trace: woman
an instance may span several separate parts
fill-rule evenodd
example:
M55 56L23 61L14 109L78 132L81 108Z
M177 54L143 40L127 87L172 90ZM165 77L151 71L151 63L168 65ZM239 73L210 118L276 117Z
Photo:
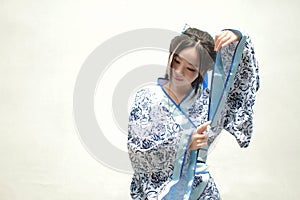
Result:
M236 46L242 35L239 31L231 30L224 30L213 39L208 33L194 28L189 28L171 41L169 60L166 72L165 78L159 78L157 85L144 87L138 90L130 113L128 131L128 151L134 172L131 187L131 199L220 199L220 195L213 180L208 172L206 163L207 151L214 140L224 128L234 136L241 147L247 147L250 141L252 130L252 119L255 94L259 86L258 67L254 54L253 46L248 36L234 81L216 127L206 130L210 123L208 119L209 100L209 92L205 78L207 72L213 68L216 52L221 51L221 58L224 63L224 71L228 70L234 56Z

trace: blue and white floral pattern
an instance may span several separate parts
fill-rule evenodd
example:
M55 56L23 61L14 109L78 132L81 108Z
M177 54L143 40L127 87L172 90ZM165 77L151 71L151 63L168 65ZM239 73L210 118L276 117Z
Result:
M159 85L143 87L136 93L134 103L130 111L128 130L128 151L134 172L130 189L132 199L138 200L153 199L158 199L158 195L172 178L174 167L174 163L179 142L185 129L184 123L192 123L197 127L208 120L209 89L200 89L196 95L192 92L178 106L172 101L163 89L161 84L157 84ZM253 129L253 107L255 100L255 94L259 87L258 65L254 55L253 45L248 37L240 65L224 109L218 127L209 133L209 146L224 128L234 136L241 147L248 147ZM220 199L220 195L212 178L211 177L206 181L199 175L194 178L193 190L202 184L206 184L203 190L198 195L197 199ZM224 49L227 55L232 55L232 47L230 46Z

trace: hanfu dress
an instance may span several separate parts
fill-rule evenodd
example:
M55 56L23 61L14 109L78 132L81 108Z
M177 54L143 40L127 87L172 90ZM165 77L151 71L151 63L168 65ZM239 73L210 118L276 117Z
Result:
M134 173L130 188L131 197L136 200L155 199L185 200L190 199L220 199L220 195L215 183L208 170L206 162L208 149L220 132L224 129L233 135L238 143L242 147L247 147L250 141L253 129L253 107L255 100L255 94L259 87L258 65L255 56L253 46L249 37L247 36L246 43L239 64L238 70L236 74L224 107L221 113L217 126L209 130L208 148L196 150L188 150L191 135L196 129L200 125L208 121L209 97L210 90L202 85L195 94L195 87L186 95L180 103L176 104L164 89L163 85L169 81L163 78L159 78L156 85L145 86L136 92L130 111L128 130L128 151ZM234 55L236 44L234 43L222 48L222 58L226 69L226 60L231 60Z

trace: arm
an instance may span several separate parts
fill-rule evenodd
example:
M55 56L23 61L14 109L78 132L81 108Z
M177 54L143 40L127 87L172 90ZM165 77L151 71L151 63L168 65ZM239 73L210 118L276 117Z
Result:
M229 132L234 136L241 147L246 147L249 145L253 130L253 108L255 101L256 93L259 87L258 63L255 57L254 49L253 45L249 36L247 36L247 40L239 66L237 73L234 80L233 86L231 87L229 95L222 114L223 128Z
M174 132L176 128L176 124L173 122L167 119L166 111L160 107L155 99L155 94L148 88L139 91L136 95L132 108L131 106L128 127L128 141L127 143L129 155L134 171L142 172L146 173L148 171L159 170L163 168L168 168L172 159L170 155L174 154L176 146L176 138L169 137L169 133Z

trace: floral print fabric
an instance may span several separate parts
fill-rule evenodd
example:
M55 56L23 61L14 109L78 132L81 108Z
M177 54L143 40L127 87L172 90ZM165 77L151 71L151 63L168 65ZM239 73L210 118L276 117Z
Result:
M132 199L140 200L151 199L159 199L158 195L164 190L166 186L172 179L174 164L177 154L180 139L188 134L192 133L194 129L187 128L186 124L192 124L195 128L208 120L209 88L201 88L195 96L193 89L179 105L176 105L163 89L164 79L159 79L158 84L156 85L144 87L138 90L135 96L134 103L130 110L128 129L128 151L134 172L130 188L131 195ZM253 129L253 107L255 100L255 94L259 87L258 65L255 58L253 46L249 37L248 37L239 67L232 87L220 120L219 126L209 132L209 146L224 128L234 136L241 147L247 147L250 141ZM199 155L197 166L200 172L195 175L192 190L197 192L195 199L221 199L215 184L208 171L199 168L205 166L206 155ZM231 56L234 49L231 45L224 49L222 57ZM187 152L186 157L185 163L189 162L189 158L190 152ZM206 186L201 190L197 190L198 185L202 185Z

